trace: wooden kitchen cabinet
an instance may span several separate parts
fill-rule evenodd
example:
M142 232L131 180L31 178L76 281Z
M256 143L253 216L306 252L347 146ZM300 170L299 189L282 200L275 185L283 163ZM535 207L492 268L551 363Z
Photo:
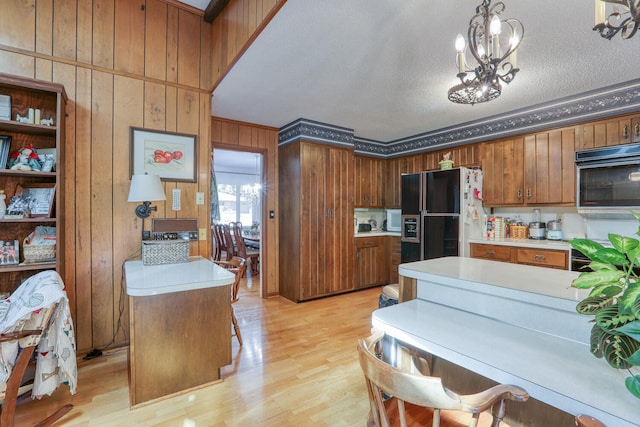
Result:
M587 123L577 126L578 130L576 141L575 149L580 150L631 143L640 143L640 116L624 116L620 118L616 118Z
M507 262L511 262L512 258L511 254L512 248L508 246L498 245L484 244L470 243L470 258L478 258L499 261Z
M484 205L489 207L500 206L515 206L524 204L524 138L518 137L483 144L481 159L483 175L483 191Z
M386 236L373 236L371 237L359 237L355 238L355 258L354 281L356 290L389 283L389 248L386 242Z
M412 155L403 157L390 159L386 161L386 169L385 192L384 198L385 202L385 207L390 208L401 208L401 175L415 173L422 171L422 155Z
M569 251L561 250L556 250L533 248L525 248L519 247L515 249L515 262L519 264L525 264L560 269L568 269L569 263Z
M355 162L355 207L366 208L380 208L384 207L384 186L383 181L385 177L385 160L376 158L361 156L354 156Z
M280 260L279 273L280 295L297 302L353 290L353 190L354 169L353 154L351 150L302 141L286 145L279 149L280 220L282 225L279 230Z
M393 284L398 283L399 277L398 271L398 267L401 262L401 237L397 236L387 236L387 245L389 249L390 266L389 275L389 283Z
M524 136L525 172L525 204L532 204L575 205L576 190L575 153L575 128L568 128Z
M560 269L569 269L569 251L565 250L546 249L538 248L490 244L470 243L470 254L471 258L478 258L506 262L539 266Z
M541 205L561 205L568 206L575 205L575 194L576 176L574 162L576 127L572 127L485 143L482 146L483 191L484 205L490 207Z

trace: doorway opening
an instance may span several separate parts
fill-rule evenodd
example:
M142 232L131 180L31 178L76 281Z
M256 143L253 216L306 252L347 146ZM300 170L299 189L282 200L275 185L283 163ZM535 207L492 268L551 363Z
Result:
M218 212L212 211L212 223L228 224L232 222L241 222L245 245L249 248L260 251L260 258L262 258L261 246L263 211L262 207L263 185L263 157L262 153L213 148L213 168L218 204ZM252 275L251 280L247 280L247 285L258 288L262 296L262 274Z

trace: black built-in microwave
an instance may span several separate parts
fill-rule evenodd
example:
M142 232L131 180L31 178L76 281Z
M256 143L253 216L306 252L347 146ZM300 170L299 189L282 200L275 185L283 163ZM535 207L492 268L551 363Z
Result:
M630 215L630 211L640 211L640 144L628 144L619 146L603 147L575 152L575 159L577 170L577 204L578 212L582 214L623 214Z

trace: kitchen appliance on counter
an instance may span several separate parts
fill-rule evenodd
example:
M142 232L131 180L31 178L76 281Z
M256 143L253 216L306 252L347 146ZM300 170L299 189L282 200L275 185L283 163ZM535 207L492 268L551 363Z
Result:
M401 232L401 217L402 213L401 209L386 209L386 231L393 232Z
M575 152L575 161L577 169L577 204L578 214L600 216L623 215L631 217L630 210L640 210L640 144L626 144L617 146L603 147Z
M562 226L562 222L559 220L552 220L547 222L547 226L546 237L548 240L559 241L563 240Z
M452 169L428 171L412 174L401 175L401 262L403 263L448 256L469 256L468 238L480 238L483 230L482 213L482 174L480 169L470 169L461 167Z
M543 222L529 222L529 239L538 240L544 240L546 237L546 224Z

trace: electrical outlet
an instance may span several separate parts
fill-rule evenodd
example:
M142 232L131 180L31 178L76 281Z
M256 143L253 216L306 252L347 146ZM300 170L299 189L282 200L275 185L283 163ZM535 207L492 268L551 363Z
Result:
M205 201L205 197L204 192L196 192L196 205L204 205Z
M556 219L562 222L564 222L564 214L562 213L558 214L556 214Z
M199 236L199 240L206 240L207 238L206 228L199 228L198 231Z

